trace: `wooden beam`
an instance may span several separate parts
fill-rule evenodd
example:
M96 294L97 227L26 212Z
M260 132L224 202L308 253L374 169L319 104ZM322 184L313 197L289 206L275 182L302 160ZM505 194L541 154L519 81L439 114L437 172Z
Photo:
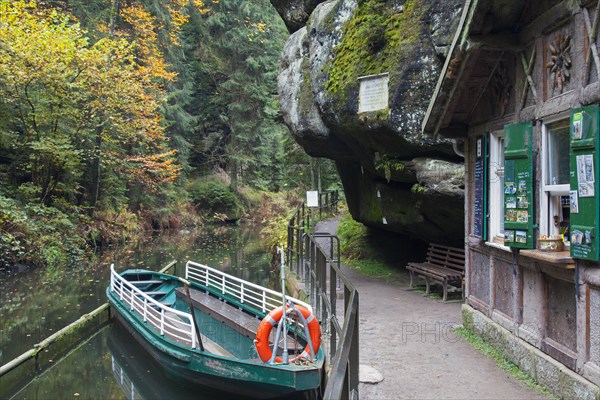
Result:
M596 38L600 17L600 0L599 0L597 5L593 23L591 23L588 9L583 6L583 16L587 34L588 36L588 51L586 55L584 73L584 78L582 83L584 87L587 85L589 78L592 56L594 59L598 76L598 80L600 80L600 60L596 43Z
M523 65L526 78L523 91L521 95L520 104L520 108L523 109L525 104L525 102L529 87L532 83L531 75L533 71L533 68L535 64L536 46L533 46L532 54L529 59L529 63L525 65L525 59L523 51L520 55L521 61ZM537 99L537 95L535 87L531 86L533 95Z
M523 52L520 53L520 57L525 73L526 71L526 79L529 84L529 85L526 84L526 88L529 86L531 89L533 94L536 101L537 103L538 98L536 89L535 88L533 80L531 76L531 73L527 73L530 69L531 64L534 62L535 57L533 57L535 54L535 46L534 48L534 53L533 51L532 56L530 59L529 65L528 65Z

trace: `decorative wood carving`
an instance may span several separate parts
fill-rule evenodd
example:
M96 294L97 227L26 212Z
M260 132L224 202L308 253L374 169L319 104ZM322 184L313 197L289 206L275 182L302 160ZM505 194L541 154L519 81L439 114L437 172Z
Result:
M555 89L558 89L559 94L562 94L566 84L570 77L570 70L572 65L571 50L571 36L568 34L564 35L561 31L555 34L554 41L548 44L549 56L549 60L546 66L550 73L551 90L553 94Z

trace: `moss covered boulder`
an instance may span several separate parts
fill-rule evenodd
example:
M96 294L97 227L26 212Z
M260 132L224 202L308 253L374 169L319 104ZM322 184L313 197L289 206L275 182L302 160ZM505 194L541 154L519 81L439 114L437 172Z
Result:
M461 14L462 0L331 0L317 4L304 25L291 35L284 49L279 79L279 91L284 119L294 137L309 154L336 160L351 211L354 217L363 223L420 237L426 240L441 239L446 242L463 242L463 184L464 170L460 153L450 140L423 136L421 126ZM387 78L388 104L371 111L359 112L360 77L381 74ZM439 214L426 209L433 204L437 206Z

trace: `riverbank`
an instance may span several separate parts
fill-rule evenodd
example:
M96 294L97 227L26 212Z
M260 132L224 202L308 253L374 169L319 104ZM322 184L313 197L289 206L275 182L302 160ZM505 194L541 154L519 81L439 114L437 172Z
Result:
M360 297L360 355L361 371L360 398L377 400L398 399L546 399L546 396L530 388L506 372L497 367L494 360L487 357L469 345L464 338L456 333L455 329L461 326L461 300L444 303L433 297L427 297L414 290L409 290L407 276L400 268L394 279L371 278L360 274L347 265L342 265L343 271L358 290ZM337 227L337 220L319 222L316 231L335 234ZM366 383L364 373L369 366L381 374L382 381L376 383Z

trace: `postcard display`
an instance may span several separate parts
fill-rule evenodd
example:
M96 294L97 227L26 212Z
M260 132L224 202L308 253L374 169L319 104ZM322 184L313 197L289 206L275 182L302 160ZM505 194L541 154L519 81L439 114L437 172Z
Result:
M535 249L534 231L533 194L533 173L532 144L533 128L531 123L505 125L504 172L504 210L505 246L523 249Z
M570 253L573 258L598 261L599 257L600 242L598 232L600 225L600 186L598 182L600 175L600 135L599 130L600 108L598 104L571 110L570 175Z

